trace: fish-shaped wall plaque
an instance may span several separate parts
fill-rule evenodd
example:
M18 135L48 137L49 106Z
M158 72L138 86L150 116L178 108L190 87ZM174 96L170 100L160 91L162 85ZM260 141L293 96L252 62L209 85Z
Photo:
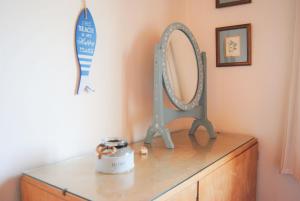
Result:
M77 89L77 94L79 94L85 91L86 92L94 91L91 86L90 83L89 78L92 61L96 44L96 28L94 22L94 21L90 12L87 8L84 8L81 12L78 18L76 26L75 41L78 61L80 68L80 76Z

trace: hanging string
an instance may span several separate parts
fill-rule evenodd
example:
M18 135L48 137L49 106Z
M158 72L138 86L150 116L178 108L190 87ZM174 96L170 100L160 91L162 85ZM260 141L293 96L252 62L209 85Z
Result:
M85 19L87 19L87 13L86 0L83 0L84 9L85 13Z

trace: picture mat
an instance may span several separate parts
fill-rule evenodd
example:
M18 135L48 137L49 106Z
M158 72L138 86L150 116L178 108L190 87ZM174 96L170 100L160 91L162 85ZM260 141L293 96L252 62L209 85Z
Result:
M242 29L237 29L220 31L219 34L219 43L220 63L228 63L243 62L247 62L247 29L245 28L240 28ZM225 42L224 42L226 37L231 37L233 36L240 36L240 50L241 56L239 57L225 57Z

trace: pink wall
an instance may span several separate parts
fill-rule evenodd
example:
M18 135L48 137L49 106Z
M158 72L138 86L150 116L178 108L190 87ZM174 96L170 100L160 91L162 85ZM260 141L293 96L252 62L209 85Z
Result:
M289 73L291 69L291 52L293 33L293 27L295 11L295 0L253 0L252 4L219 9L215 9L215 1L209 0L188 0L189 8L188 14L189 20L187 22L194 32L198 40L201 49L207 51L208 59L208 110L209 117L218 130L232 132L252 134L258 138L260 151L258 179L258 201L300 201L300 185L293 179L288 176L279 174L280 162L287 96L287 82L289 78ZM225 26L241 24L244 23L252 23L253 29L253 65L248 67L215 68L215 28Z

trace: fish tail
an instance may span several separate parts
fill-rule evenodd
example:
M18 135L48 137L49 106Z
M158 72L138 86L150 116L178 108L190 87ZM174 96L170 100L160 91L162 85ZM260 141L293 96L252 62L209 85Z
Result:
M88 55L80 54L78 55L78 59L80 66L80 78L78 90L77 94L79 94L85 91L86 92L92 92L94 91L89 81L89 77L90 69L92 62L92 56Z

